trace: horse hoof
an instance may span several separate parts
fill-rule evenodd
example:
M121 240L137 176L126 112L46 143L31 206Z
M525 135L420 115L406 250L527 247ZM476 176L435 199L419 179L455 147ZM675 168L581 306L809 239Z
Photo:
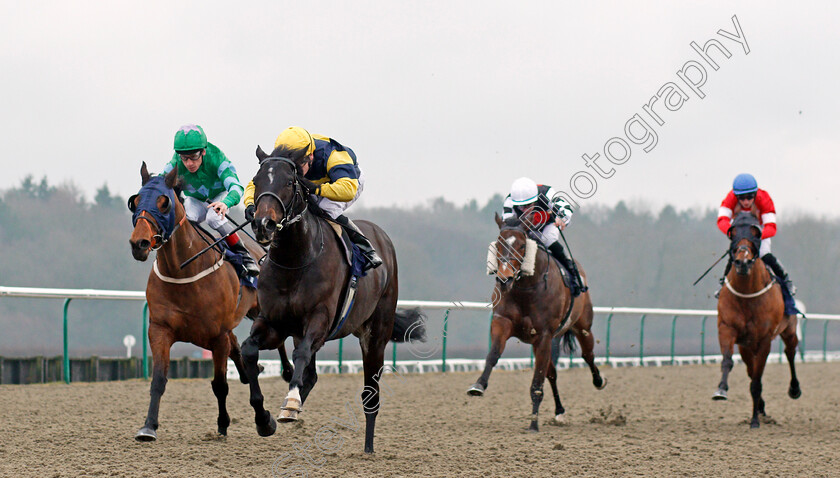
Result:
M595 386L597 390L603 390L607 385L607 380L605 377L601 377L602 379L601 385L600 386L596 384Z
M273 416L269 412L269 421L267 424L262 426L258 424L257 429L258 434L263 437L267 437L273 435L276 431L276 421Z
M149 442L156 441L157 437L156 436L156 432L152 429L148 427L144 427L139 430L135 436L135 440L139 442Z
M727 400L727 391L720 389L718 389L714 394L712 398L714 400L718 401L723 400Z
M560 425L565 424L566 420L565 419L565 415L563 414L557 414L554 418L554 423L558 425Z
M750 428L753 429L759 428L760 426L758 419L753 419L750 424Z
M536 423L532 423L528 430L529 433L538 433L539 431L538 425Z
M484 387L479 384L474 384L469 390L468 388L467 394L471 396L483 396L485 390Z
M790 398L792 399L796 399L800 398L802 394L801 389L789 389L788 393Z
M295 410L283 409L278 416L278 421L285 423L297 421L298 419L298 415L299 411Z

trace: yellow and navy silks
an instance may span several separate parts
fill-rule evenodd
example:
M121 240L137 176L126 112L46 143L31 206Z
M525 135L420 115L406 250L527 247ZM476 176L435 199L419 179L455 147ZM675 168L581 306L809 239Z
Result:
M357 165L356 155L351 149L326 136L312 134L315 147L313 154L313 161L305 177L320 186L320 196L338 202L347 202L354 199L358 190L360 170ZM252 180L245 188L243 203L246 207L254 203L254 185Z

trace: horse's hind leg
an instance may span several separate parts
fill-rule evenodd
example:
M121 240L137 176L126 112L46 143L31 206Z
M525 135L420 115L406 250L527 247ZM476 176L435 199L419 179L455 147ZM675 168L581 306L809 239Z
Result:
M797 320L794 315L789 321L788 326L781 332L781 338L785 344L785 353L787 357L791 374L791 379L788 393L791 399L798 399L802 394L800 387L799 382L796 376L795 365L795 360L796 350L798 343L798 339L796 335L796 326Z
M528 431L537 432L539 428L538 423L538 413L543 397L543 388L548 368L553 367L550 363L550 337L544 337L537 339L533 346L535 360L534 369L534 373L530 390L530 394L532 402L532 409L531 422Z
M482 396L487 388L490 374L504 350L507 341L511 334L512 326L511 321L505 318L498 317L494 317L491 326L491 347L486 359L484 370L477 382L468 389L467 394L474 396Z
M288 383L291 381L293 375L294 369L288 358L284 343L281 342L280 346L278 348L278 352L280 357L282 370L281 375L284 381Z
M229 331L228 336L230 347L229 357L233 362L237 370L239 377L241 383L245 384L249 383L246 375L242 361L241 350L237 339L233 331Z
M159 425L158 419L160 400L165 390L170 359L170 349L175 340L170 330L153 323L149 327L148 332L153 359L153 370L150 391L150 403L145 423L135 436L136 441L153 441L157 440L156 431Z
M720 348L722 353L721 372L721 380L718 389L713 395L713 400L726 400L728 393L728 376L732 369L734 364L732 357L734 349L735 341L737 335L736 331L727 325L719 322L718 328Z
M250 402L255 412L255 422L259 436L270 436L276 432L276 421L264 407L264 398L261 392L258 379L259 372L258 361L260 349L276 348L281 341L272 328L266 324L262 317L258 317L255 321L248 338L243 342L242 347L243 364L250 388Z
M564 419L565 410L562 405L559 395L557 384L557 374L556 367L552 359L548 365L546 378L547 378L550 384L555 402L555 422L562 423Z
M607 380L602 377L594 359L594 339L591 330L591 322L589 327L579 329L574 326L573 331L581 348L581 356L589 367L592 375L592 381L597 390L601 390L605 388L607 384Z
M226 436L228 427L230 423L230 418L226 409L226 399L228 394L229 388L226 377L228 356L232 353L232 346L230 337L231 334L224 334L215 341L212 352L214 367L214 377L211 383L212 389L217 399L219 411L217 422L218 426L218 433Z

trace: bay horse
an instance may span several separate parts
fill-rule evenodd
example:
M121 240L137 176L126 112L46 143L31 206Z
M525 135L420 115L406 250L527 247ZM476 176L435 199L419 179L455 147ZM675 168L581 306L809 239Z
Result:
M522 268L529 248L537 248L536 242L528 238L528 221L515 217L503 221L497 212L495 220L500 229L494 254L498 261L498 267L493 295L493 317L491 323L491 347L486 359L484 370L476 383L470 387L467 393L473 396L482 396L487 388L490 374L504 350L507 341L511 336L532 345L534 357L534 372L530 390L532 405L530 431L538 432L538 412L543 396L544 380L548 378L555 400L555 421L563 422L565 410L561 403L556 382L557 375L556 368L550 357L552 339L559 336L569 349L573 347L573 334L581 345L581 355L589 366L594 386L600 390L607 385L594 362L594 339L590 330L594 316L590 294L586 291L573 300L571 290L564 284L558 262L542 247L535 251L532 275L524 275ZM585 284L587 276L579 263L579 271Z
M797 315L785 315L781 287L771 276L763 262L759 258L759 253L762 229L757 218L749 212L739 212L733 221L728 233L731 242L729 252L733 267L725 278L725 286L721 291L718 301L718 332L721 351L723 358L721 365L722 376L718 389L712 397L716 400L727 400L728 376L733 366L732 355L736 342L751 381L750 388L753 404L753 411L750 428L759 428L759 415L765 415L765 404L762 398L762 377L773 339L780 334L785 344L785 354L790 365L791 378L788 394L793 400L801 397L801 390L796 375L794 362L798 339L796 335Z
M385 347L389 341L424 340L425 329L416 312L405 313L396 310L398 295L397 256L391 240L381 228L367 221L355 221L385 262L358 280L352 308L346 320L333 331L333 323L339 315L340 301L347 290L351 272L340 243L327 221L311 212L318 206L310 203L310 194L301 182L301 170L278 148L269 156L258 147L259 170L254 178L256 211L252 226L258 242L271 245L262 269L258 291L261 310L252 327L250 335L242 344L244 365L250 386L250 402L254 409L257 432L262 436L269 436L276 432L276 419L263 407L264 398L259 386L256 366L259 350L273 348L290 336L294 338L295 346L293 354L294 372L279 418L281 422L295 421L317 380L316 355L326 341L354 335L359 339L363 356L364 384L361 396L366 422L364 452L373 453L374 429L380 403L379 382L382 378Z
M157 437L159 405L166 386L170 359L170 349L175 341L188 342L212 351L215 376L210 384L218 402L219 414L217 422L219 434L226 435L230 420L226 407L228 388L226 377L228 356L233 360L242 381L246 383L239 345L233 330L247 314L253 318L259 310L256 290L241 285L233 266L222 259L222 252L210 250L183 269L179 265L204 248L205 242L188 220L181 200L176 167L165 176L150 176L144 161L141 168L142 187L138 193L129 198L128 205L133 214L134 229L129 240L133 257L139 261L147 260L151 251L157 250L155 262L147 283L146 292L149 314L148 336L153 358L153 372L150 390L151 399L145 423L135 436L137 441L155 441ZM264 252L252 241L246 241L246 246L258 260ZM289 361L282 346L280 350L284 373L287 377L291 374Z

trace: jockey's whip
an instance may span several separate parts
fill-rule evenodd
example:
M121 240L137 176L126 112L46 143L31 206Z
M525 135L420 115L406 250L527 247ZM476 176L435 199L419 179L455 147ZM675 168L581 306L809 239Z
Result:
M240 225L239 225L233 230L229 233L221 237L217 240L199 252L189 259L184 262L180 265L180 269L182 269L209 250L230 236L234 234L245 226L251 223L247 221Z
M708 274L722 259L728 255L729 251L727 250L717 261L698 278L692 285L694 286Z
M581 291L585 291L583 282L581 277L576 263L574 259L570 248L566 240L562 229L558 227L558 230L562 239L566 246L566 249L568 252L571 263L574 268L574 272L580 282Z
M263 251L268 252L267 248L259 243L248 231L243 229L242 232L255 242L259 247L263 249ZM224 216L233 224L238 227L243 227L234 220L228 215ZM211 204L209 200L205 200L205 204ZM252 222L246 220L246 224Z

